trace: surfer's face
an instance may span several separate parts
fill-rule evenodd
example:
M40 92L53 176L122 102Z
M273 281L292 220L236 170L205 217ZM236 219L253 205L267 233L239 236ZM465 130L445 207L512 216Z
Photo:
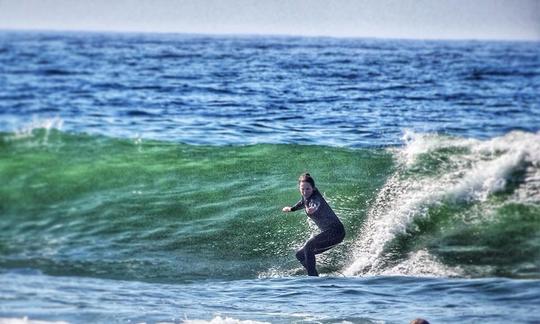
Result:
M299 183L299 190L301 194L304 198L309 198L313 192L313 188L310 183L303 181Z

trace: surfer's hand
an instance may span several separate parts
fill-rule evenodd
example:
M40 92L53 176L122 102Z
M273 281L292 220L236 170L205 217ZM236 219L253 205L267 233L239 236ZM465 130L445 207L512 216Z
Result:
M283 207L282 211L285 212L291 212L291 207L287 206L285 207Z
M310 215L314 214L317 210L320 204L321 203L315 202L310 202L308 206L305 207L307 214Z

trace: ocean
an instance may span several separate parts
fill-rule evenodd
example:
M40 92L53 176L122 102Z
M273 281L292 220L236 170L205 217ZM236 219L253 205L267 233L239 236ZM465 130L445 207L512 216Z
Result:
M0 304L0 323L406 323L420 317L434 323L540 323L540 42L398 40L277 36L220 36L161 34L1 31L0 36ZM327 201L346 226L345 242L316 258L320 277L307 277L294 252L319 231L302 212L282 213L281 208L299 201L297 179L302 172L311 172Z

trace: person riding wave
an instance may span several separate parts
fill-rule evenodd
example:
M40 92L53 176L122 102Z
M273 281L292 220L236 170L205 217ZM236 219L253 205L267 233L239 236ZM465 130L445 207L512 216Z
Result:
M304 173L299 178L298 183L300 192L302 196L300 200L295 205L283 207L282 212L291 212L304 209L308 217L313 220L321 232L307 241L301 249L297 251L296 257L307 271L309 276L319 276L316 267L316 260L315 255L327 251L336 245L342 242L345 236L345 230L342 223L319 191L315 186L315 181L309 173Z

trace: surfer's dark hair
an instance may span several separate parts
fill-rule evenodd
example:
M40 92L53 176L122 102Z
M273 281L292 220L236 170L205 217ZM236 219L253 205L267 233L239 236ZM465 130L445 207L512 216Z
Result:
M310 174L306 172L301 175L298 180L299 183L304 182L308 182L314 189L315 187L315 181Z

